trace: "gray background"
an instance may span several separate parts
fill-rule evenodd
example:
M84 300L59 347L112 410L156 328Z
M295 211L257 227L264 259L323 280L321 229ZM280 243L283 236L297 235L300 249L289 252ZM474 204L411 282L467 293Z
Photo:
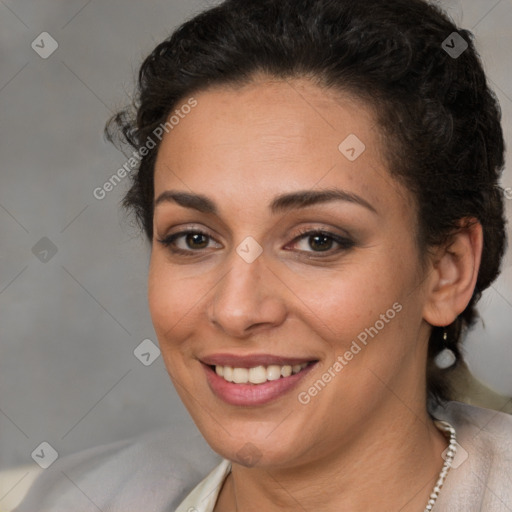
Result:
M161 358L146 367L132 353L143 339L156 340L145 299L149 250L142 236L125 220L119 202L128 185L128 178L100 201L91 194L125 163L126 157L103 140L102 129L111 112L128 103L141 60L184 19L208 6L205 1L177 0L122 1L118 0L0 0L0 345L0 470L33 462L30 454L43 441L48 441L62 455L171 424L175 426L177 443L195 428L172 387ZM476 376L497 392L512 397L512 259L508 252L502 276L482 298L480 309L484 320L467 340L467 361ZM512 69L510 65L512 0L466 0L442 2L457 23L473 31L489 77L501 103L506 140L510 146L512 125ZM32 40L46 30L60 45L48 59L41 58L31 47ZM58 248L56 254L44 263L33 254L33 247L45 236ZM501 184L512 187L510 165ZM511 218L512 188L507 198L507 215Z

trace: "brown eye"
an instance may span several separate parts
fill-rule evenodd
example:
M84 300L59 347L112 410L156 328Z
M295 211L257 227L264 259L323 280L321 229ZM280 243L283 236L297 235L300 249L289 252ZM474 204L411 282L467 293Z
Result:
M205 241L208 237L205 235L201 233L187 233L184 239L188 247L202 249L205 245ZM196 246L195 244L197 244L201 246L201 247ZM207 243L206 241L206 245L208 245ZM202 241L203 243L200 242Z
M168 247L173 253L185 255L194 255L193 252L199 252L207 247L209 241L214 239L210 235L198 230L188 230L175 233L168 236L163 239L158 239L157 241L166 247ZM185 242L185 247L177 247L176 242L183 238Z
M356 244L351 240L333 233L316 230L302 232L303 233L293 241L296 246L298 240L299 242L305 241L306 249L302 250L305 252L311 252L316 253L329 252L330 255L333 251L331 250L334 242L340 246L340 250L348 250ZM314 250L312 251L307 251L308 247Z
M334 239L326 235L322 234L317 234L313 235L310 235L308 238L311 248L315 249L315 247L320 251L329 250L332 246Z

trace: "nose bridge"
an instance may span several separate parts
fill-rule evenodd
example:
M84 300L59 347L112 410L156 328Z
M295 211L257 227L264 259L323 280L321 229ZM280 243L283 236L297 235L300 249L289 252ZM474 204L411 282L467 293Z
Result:
M243 336L250 327L255 324L275 324L281 322L284 314L284 305L274 282L276 279L272 272L267 268L261 246L256 247L256 241L246 239L235 248L229 258L229 267L215 289L209 308L210 320L219 327L234 336Z

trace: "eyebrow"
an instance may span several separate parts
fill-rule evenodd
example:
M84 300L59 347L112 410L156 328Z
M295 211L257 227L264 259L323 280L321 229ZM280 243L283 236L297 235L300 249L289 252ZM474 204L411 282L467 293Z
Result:
M358 195L350 192L335 188L331 188L318 191L310 190L301 190L276 196L269 205L270 210L273 215L294 209L305 208L312 205L336 201L342 201L357 204L364 207L374 213L378 213L376 209L368 202ZM160 194L158 198L154 201L154 207L164 202L169 202L174 203L186 208L194 209L202 213L218 215L219 210L215 202L204 195L172 190L167 190Z

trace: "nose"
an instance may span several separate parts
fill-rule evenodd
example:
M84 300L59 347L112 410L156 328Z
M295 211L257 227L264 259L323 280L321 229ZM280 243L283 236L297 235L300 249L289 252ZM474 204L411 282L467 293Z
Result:
M242 339L248 337L256 332L281 325L286 317L286 305L283 291L287 288L273 270L268 267L262 253L256 260L248 263L234 251L229 263L229 268L225 270L222 277L215 288L208 306L208 314L210 322L217 328L222 330L229 337Z

